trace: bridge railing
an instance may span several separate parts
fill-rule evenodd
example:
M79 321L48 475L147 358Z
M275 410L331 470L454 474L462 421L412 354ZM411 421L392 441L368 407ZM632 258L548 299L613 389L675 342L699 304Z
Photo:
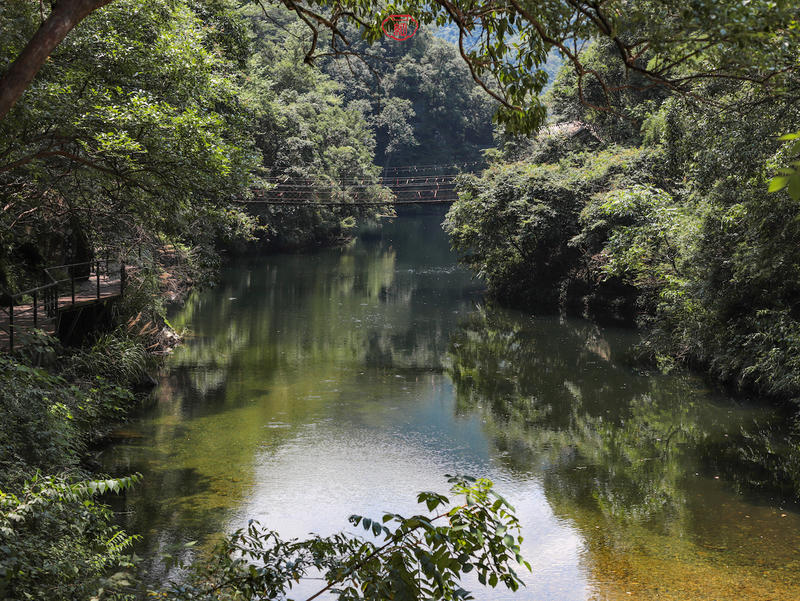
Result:
M383 166L381 173L381 177L385 179L391 179L395 177L404 177L410 175L419 176L458 173L475 172L483 170L487 165L485 160L462 162L442 164L422 164L398 166Z
M120 296L124 294L127 279L130 268L125 261L108 258L49 267L43 270L43 284L19 291L10 291L0 286L0 330L8 337L8 351L13 351L16 337L20 331L41 326L56 319L59 311L113 296Z
M298 206L308 204L317 206L392 205L408 204L451 203L457 200L456 183L457 173L419 175L413 174L398 174L370 182L363 179L344 178L336 182L322 182L312 179L266 178L274 186L267 189L254 188L252 198L248 200L243 199L237 202ZM393 195L392 200L376 200L373 190L376 186L388 189Z

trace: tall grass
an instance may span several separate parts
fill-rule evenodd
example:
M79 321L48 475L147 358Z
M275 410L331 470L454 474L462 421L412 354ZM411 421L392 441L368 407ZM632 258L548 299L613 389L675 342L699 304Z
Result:
M114 332L101 335L89 349L75 352L67 358L63 372L66 376L83 380L90 380L99 376L117 385L125 387L135 386L147 377L148 372L156 366L156 359L148 353L141 341L129 335L121 329Z

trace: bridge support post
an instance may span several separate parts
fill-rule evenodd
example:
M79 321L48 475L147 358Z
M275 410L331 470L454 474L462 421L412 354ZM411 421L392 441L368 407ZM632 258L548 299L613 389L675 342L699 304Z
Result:
M95 267L96 269L96 292L97 298L99 301L100 297L100 261L98 260Z
M75 278L74 274L71 270L70 273L71 295L71 303L74 307L75 303Z
M38 325L38 304L37 302L38 298L38 294L35 290L32 295L33 299L33 325L35 329Z
M120 263L120 295L121 297L124 293L126 282L127 275L126 268L124 261L121 258Z
M9 310L9 351L13 353L14 345L14 300L12 295Z

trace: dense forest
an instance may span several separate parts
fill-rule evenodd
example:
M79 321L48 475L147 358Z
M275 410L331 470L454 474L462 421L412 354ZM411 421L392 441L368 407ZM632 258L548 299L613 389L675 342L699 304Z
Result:
M111 479L100 473L95 454L109 432L142 406L153 369L176 337L166 317L166 302L211 282L227 255L343 244L387 209L363 201L391 201L380 175L395 166L485 164L483 172L459 176L459 197L443 222L453 247L487 287L490 302L538 312L560 312L637 324L645 335L640 358L665 370L687 365L736 388L778 400L800 402L800 131L800 23L792 1L571 1L545 3L412 1L395 8L365 0L254 2L227 0L13 0L0 6L0 309L37 301L26 292L45 281L48 266L62 265L85 280L101 258L135 266L106 331L70 346L37 329L19 334L16 349L0 358L0 593L7 599L137 599L146 595L132 550L138 534L121 531L104 499L138 484L140 475ZM458 578L474 570L480 583L518 589L519 542L513 512L487 481L452 478L454 499L423 492L418 501L437 517L386 514L382 521L353 517L353 524L384 538L380 546L346 534L289 542L255 524L224 539L217 549L192 565L167 556L186 577L153 595L184 600L282 598L295 581L322 571L326 590L343 599L468 599ZM417 15L421 31L403 44L382 37L380 22L393 11ZM314 193L291 207L249 201L288 182L313 182ZM455 352L454 384L481 375L475 340Z
M481 176L463 180L461 201L449 213L446 228L468 264L486 278L492 295L504 303L536 310L562 310L576 314L639 321L648 335L641 352L666 368L680 362L701 367L728 384L777 397L800 399L800 240L796 194L769 192L769 180L777 167L790 162L790 143L778 139L800 121L796 94L775 94L749 83L711 81L694 93L715 100L709 104L642 85L613 96L606 112L586 105L603 102L603 90L593 82L581 83L568 65L564 65L546 96L553 122L534 138L502 134L491 168ZM586 49L585 63L612 79L624 79L624 66L609 43L597 40ZM785 84L792 90L800 83L796 76ZM584 85L582 103L577 88Z

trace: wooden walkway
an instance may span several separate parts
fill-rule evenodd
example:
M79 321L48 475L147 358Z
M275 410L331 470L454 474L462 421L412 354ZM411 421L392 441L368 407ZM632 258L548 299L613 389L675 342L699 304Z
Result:
M18 345L24 337L25 333L29 332L35 327L52 335L56 334L59 316L63 311L88 306L121 296L123 289L123 284L119 274L105 275L100 275L98 292L98 279L96 273L91 273L87 281L76 282L74 303L71 290L59 290L57 300L55 314L48 316L42 298L37 299L36 318L34 324L34 308L33 303L14 305L13 311L14 345ZM11 328L9 306L2 306L0 310L0 351L9 351L11 340L10 334Z

